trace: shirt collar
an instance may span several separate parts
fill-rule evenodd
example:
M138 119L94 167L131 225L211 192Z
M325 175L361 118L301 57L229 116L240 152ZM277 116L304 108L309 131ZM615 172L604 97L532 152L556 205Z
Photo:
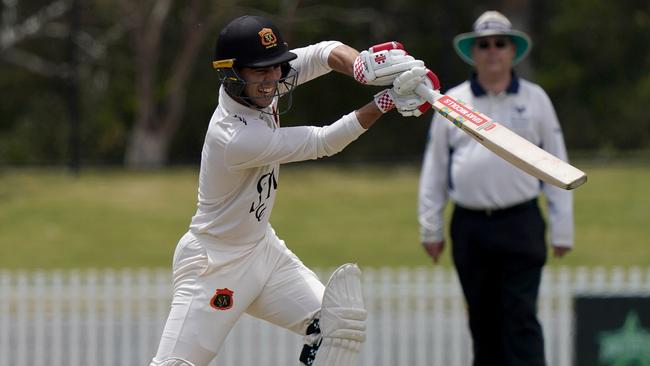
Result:
M488 94L485 90L479 83L477 79L477 73L472 73L470 80L470 85L472 92L474 96L478 97ZM506 94L517 94L519 89L519 79L515 72L511 70L511 81L506 90Z

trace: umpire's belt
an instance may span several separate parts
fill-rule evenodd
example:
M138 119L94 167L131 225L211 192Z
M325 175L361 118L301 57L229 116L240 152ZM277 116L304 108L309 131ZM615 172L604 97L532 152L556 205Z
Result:
M537 207L537 197L528 201L508 207L504 208L490 209L483 209L467 208L457 204L456 203L454 209L460 213L464 213L468 214L479 215L489 217L495 217L514 214L524 211L531 208Z

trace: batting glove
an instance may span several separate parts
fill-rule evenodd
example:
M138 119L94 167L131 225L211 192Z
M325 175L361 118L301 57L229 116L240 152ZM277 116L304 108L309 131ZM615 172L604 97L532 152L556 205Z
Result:
M418 109L426 103L419 95L414 93L406 95L400 95L395 92L394 89L385 89L374 96L374 102L382 113L386 113L396 107L397 107L398 112L404 116L418 116L425 112L428 108L424 108L422 112Z
M391 85L396 77L405 71L407 71L414 67L424 66L423 61L414 59L413 57L408 55L401 43L393 41L373 46L367 50L362 51L355 60L353 66L353 72L355 80L362 84L384 86Z
M426 112L431 107L430 103L426 101L414 92L415 88L420 84L424 84L428 88L435 90L440 90L440 84L436 75L429 69L422 67L417 67L398 76L393 83L393 88L400 97L395 101L398 111L402 116L409 117L418 117Z
M382 112L385 113L396 107L398 111L402 116L409 117L417 117L425 113L431 106L428 102L414 92L415 88L422 82L430 88L439 89L439 83L435 74L429 70L423 67L416 67L401 74L395 79L393 88L383 90L374 96L375 103Z

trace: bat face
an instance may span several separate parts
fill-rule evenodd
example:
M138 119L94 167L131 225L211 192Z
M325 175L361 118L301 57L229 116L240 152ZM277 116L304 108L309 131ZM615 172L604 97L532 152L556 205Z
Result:
M435 102L439 104L437 110L446 117L452 113L455 113L456 117L452 117L451 120L457 127L461 127L466 123L471 123L478 129L484 129L488 130L494 127L494 124L488 117L484 116L479 112L468 109L470 107L461 102L454 99L448 96L444 95Z
M585 173L528 141L504 126L493 121L487 116L477 111L473 107L446 95L441 94L420 84L415 92L424 98L442 115L491 151L526 172L543 181L568 190L576 188L586 182L587 178Z

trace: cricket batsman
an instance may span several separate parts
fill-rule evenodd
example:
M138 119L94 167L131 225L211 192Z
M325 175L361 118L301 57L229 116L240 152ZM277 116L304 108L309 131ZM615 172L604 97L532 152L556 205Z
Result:
M333 273L326 285L292 253L274 231L269 222L280 180L280 164L320 158L338 153L367 130L385 113L393 109L405 116L418 116L430 106L413 91L421 83L439 90L436 76L424 68L423 62L408 55L399 42L391 42L371 47L361 53L339 41L326 41L290 50L277 27L268 19L256 16L243 16L233 20L223 28L217 39L214 65L221 83L217 106L209 123L202 152L198 189L198 203L188 231L180 238L173 257L173 301L157 352L150 366L206 366L217 356L227 335L240 317L246 313L305 336L305 344L300 355L296 355L304 365L329 366L355 366L358 354L365 339L366 317L361 290L360 271L355 264L343 265ZM295 87L328 73L333 70L351 76L361 84L387 86L368 103L323 127L303 126L282 128L279 116L284 111L278 106L281 99L288 102Z

